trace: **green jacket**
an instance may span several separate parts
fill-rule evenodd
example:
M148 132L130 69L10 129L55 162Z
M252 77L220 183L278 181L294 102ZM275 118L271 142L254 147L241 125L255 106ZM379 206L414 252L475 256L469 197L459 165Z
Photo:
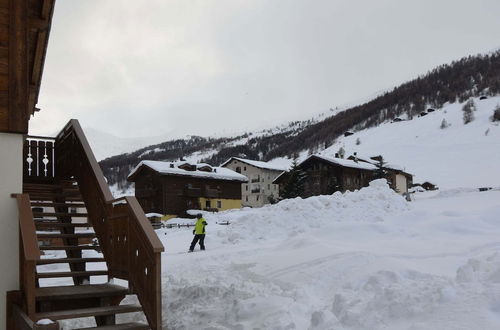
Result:
M205 234L205 227L207 224L206 220L203 218L198 218L195 224L194 234L198 235L203 234Z

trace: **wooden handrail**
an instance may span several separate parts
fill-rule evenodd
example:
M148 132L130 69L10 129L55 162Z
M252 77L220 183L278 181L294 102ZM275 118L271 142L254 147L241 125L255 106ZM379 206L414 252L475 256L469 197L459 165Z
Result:
M20 231L22 247L23 247L24 258L29 261L36 261L40 259L41 253L38 244L36 233L36 229L31 208L30 199L28 194L12 194L12 198L16 198L18 206Z
M135 197L127 197L114 199L82 129L78 121L73 119L65 127L56 138L56 164L59 174L68 177L74 177L77 181L83 198L85 202L89 219L99 240L108 268L110 276L120 278L129 281L129 286L138 297L150 326L154 330L161 329L161 254L164 250L163 246L146 217Z
M19 274L21 287L23 292L24 304L26 308L26 313L31 317L33 317L36 311L35 293L36 287L36 262L40 259L41 255L38 243L35 224L33 219L33 215L30 203L30 199L28 194L13 194L12 197L16 198L18 206L19 218L20 238L21 242L20 247L20 270Z
M143 235L147 237L147 242L155 253L164 251L164 247L151 225L151 223L146 217L139 203L135 197L131 196L125 196L120 198L112 200L111 204L115 204L118 202L123 201L130 206L130 211L132 215L136 217L135 221L139 224L139 228Z

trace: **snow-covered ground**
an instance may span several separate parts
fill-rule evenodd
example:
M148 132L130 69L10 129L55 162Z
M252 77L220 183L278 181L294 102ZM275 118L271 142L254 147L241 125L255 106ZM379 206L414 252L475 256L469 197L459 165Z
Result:
M415 202L408 203L380 182L358 192L315 197L305 200L288 200L273 206L205 215L208 221L207 251L190 254L185 253L192 236L190 230L164 229L159 233L165 245L163 286L166 324L169 329L458 329L500 329L500 191L478 192L457 190L446 192L417 194ZM216 222L232 221L231 226L218 226Z
M187 250L192 237L191 228L163 229L156 231L167 249L162 257L164 323L166 329L380 329L388 330L449 329L500 329L500 189L483 192L470 189L458 189L414 194L415 201L408 203L379 179L360 191L301 199L285 200L278 204L257 209L235 210L205 215L208 222L206 244L207 250L188 254ZM230 221L230 226L216 224Z

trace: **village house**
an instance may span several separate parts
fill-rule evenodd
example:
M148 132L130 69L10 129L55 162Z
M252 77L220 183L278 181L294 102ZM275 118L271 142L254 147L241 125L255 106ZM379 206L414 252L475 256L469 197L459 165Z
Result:
M194 164L184 161L175 162L153 161L142 161L132 170L127 179L135 184L135 195L145 212L162 214L164 220L179 216L186 216L186 211L192 209L201 209L211 211L221 211L230 209L241 208L241 184L248 181L247 177L224 167L213 167L207 164Z
M0 164L0 256L2 263L0 287L0 329L17 330L23 329L54 330L60 329L59 320L93 317L98 329L162 329L161 286L161 254L163 246L142 211L135 197L114 198L78 121L72 118L56 137L28 136L29 119L40 110L37 105L55 4L55 0L0 0L0 150L2 157ZM117 324L116 314L134 313L141 313L143 321ZM135 295L134 304L120 304L127 295ZM99 251L90 258L84 255L89 250ZM50 258L42 258L45 253L51 254ZM52 265L47 269L40 269L44 265ZM120 279L119 283L113 283L112 279ZM92 239L97 244L86 244Z
M377 168L375 165L338 158L332 158L320 155L311 155L305 160L298 164L298 168L304 172L306 176L303 192L300 197L305 198L313 196L331 194L337 191L352 191L367 186L372 179ZM281 192L288 178L288 172L285 172L276 178L273 183L278 184Z
M413 175L404 171L404 169L396 165L390 164L386 164L382 156L380 155L368 157L361 157L355 153L347 158L356 162L361 162L371 164L377 166L381 164L383 169L386 173L386 178L388 182L392 189L401 194L408 193L408 189L412 186L413 182Z
M241 184L242 203L245 207L260 207L278 200L279 196L279 186L273 183L274 179L286 170L286 167L274 165L261 161L250 160L236 157L232 157L221 165L221 167L225 167L242 174L249 178L249 182Z

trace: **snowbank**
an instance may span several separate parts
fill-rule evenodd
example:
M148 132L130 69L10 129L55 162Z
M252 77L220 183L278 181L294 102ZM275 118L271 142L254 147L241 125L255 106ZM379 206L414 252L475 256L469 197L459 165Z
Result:
M359 191L342 193L338 192L332 195L317 196L304 199L299 198L284 200L275 205L267 205L258 209L251 209L235 210L213 215L204 215L213 222L221 222L228 221L232 223L228 230L218 232L221 242L234 244L241 241L252 242L273 239L285 239L313 229L331 230L330 226L336 222L353 221L376 222L383 221L385 216L394 212L408 210L409 205L402 197L391 190L384 179L371 181L370 186Z

